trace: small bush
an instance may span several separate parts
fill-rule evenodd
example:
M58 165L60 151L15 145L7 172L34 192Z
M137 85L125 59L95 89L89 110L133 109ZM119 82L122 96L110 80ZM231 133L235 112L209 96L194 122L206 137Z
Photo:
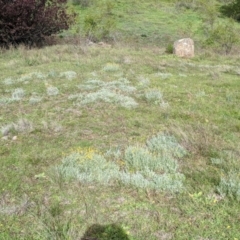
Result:
M74 23L74 14L68 14L66 10L66 6L67 0L34 0L16 1L12 1L0 0L0 45L7 46L12 45L10 44L16 45L22 43L26 45L41 44L46 36L49 36L56 33L69 28L70 24Z
M239 35L238 31L235 27L234 22L233 20L229 20L222 23L220 23L220 22L214 25L212 29L209 30L209 36L206 42L209 45L214 46L221 51L222 51L226 54L229 54L231 51L234 45L238 43L239 41Z
M224 196L227 196L233 199L240 201L240 176L239 172L231 171L228 174L222 177L221 178L220 183L217 189L220 194Z
M220 11L223 15L236 20L239 22L240 22L240 0L236 0L232 1L228 4L226 4L222 6L221 5Z
M92 41L96 42L99 41L104 40L108 40L113 38L112 34L114 30L116 25L116 21L114 17L113 10L114 6L113 2L108 0L109 1L104 1L100 4L94 4L88 15L85 17L84 22L84 29L86 37Z
M95 224L88 228L83 237L82 240L98 239L105 240L130 240L127 233L123 230L123 228L115 224L105 225L101 225Z
M173 44L171 43L169 43L166 47L166 48L165 52L169 54L173 54L174 50Z

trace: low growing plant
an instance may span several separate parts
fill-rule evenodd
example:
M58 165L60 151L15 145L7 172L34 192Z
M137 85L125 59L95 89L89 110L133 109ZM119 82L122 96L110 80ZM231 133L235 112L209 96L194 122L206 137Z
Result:
M185 177L184 175L178 172L178 163L173 157L175 154L168 151L159 151L160 148L166 148L165 144L160 147L158 145L158 152L152 151L146 147L134 146L130 146L123 151L118 151L110 150L103 154L87 149L74 150L71 154L66 156L62 161L62 163L54 168L52 173L53 179L59 183L66 181L78 181L83 184L96 183L104 185L115 184L117 183L145 189L154 189L160 191L164 191L177 192L182 191ZM172 151L177 149L170 146Z
M152 151L164 155L162 156L166 156L179 157L180 158L187 154L186 150L179 144L173 136L161 134L158 134L147 141L147 147Z
M138 103L131 97L123 95L124 94L117 93L108 89L99 89L101 90L91 93L80 94L78 98L78 103L79 105L83 105L91 103L93 103L101 101L106 103L110 103L122 106L123 107L129 109L137 107Z
M156 104L156 105L161 103L163 101L163 97L161 92L159 90L155 89L150 89L146 91L145 94L145 98L147 101L148 102Z
M77 73L74 71L64 71L66 72L62 72L60 73L60 77L63 77L67 79L67 80L71 80L76 78L77 77Z
M25 91L21 88L16 88L18 89L14 89L14 91L12 93L12 100L15 101L19 101L24 97L25 93Z
M239 172L231 170L228 174L227 174L221 177L221 178L218 188L217 186L217 190L222 196L226 196L233 199L240 201L240 176Z
M150 151L146 148L140 147L134 147L130 146L125 150L125 154L124 159L126 169L130 172L133 172L149 170L157 172L175 172L177 169L177 162L169 155L160 154Z
M84 184L92 183L109 184L115 180L118 175L119 169L117 165L113 163L107 161L102 155L94 153L89 157L84 153L73 153L62 160L62 164L56 167L55 170L57 176L67 180L76 180Z
M107 72L115 72L119 70L120 68L118 64L111 63L107 63L104 67L103 70Z
M47 95L49 96L53 96L58 95L59 91L60 90L56 87L52 86L48 86L47 89Z

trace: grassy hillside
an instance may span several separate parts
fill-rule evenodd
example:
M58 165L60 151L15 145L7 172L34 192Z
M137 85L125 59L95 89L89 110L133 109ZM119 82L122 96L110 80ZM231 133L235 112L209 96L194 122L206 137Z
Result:
M100 24L99 28L103 28L109 23L105 23L110 19L110 23L114 22L114 27L110 32L110 39L114 39L116 41L131 43L135 46L141 44L148 45L165 46L178 38L187 37L195 37L198 42L201 38L203 29L201 27L201 16L194 11L179 7L176 3L169 1L137 1L133 0L131 1L117 1L113 3L110 1L105 1L105 3L91 5L87 8L83 8L79 5L75 6L75 10L79 13L77 28L81 35L84 35L85 27L84 21L87 16L92 16L93 20ZM111 4L105 4L109 2ZM102 17L98 17L99 14Z
M0 124L1 128L0 149L0 239L101 239L155 240L160 239L240 239L239 228L240 173L240 108L239 56L235 55L220 55L197 50L196 57L189 59L181 59L166 53L164 44L178 37L184 37L190 23L192 27L191 35L198 27L202 16L191 10L176 10L174 3L153 1L150 3L117 1L118 7L113 9L118 17L115 34L125 41L116 41L109 46L78 44L64 44L35 49L28 49L22 46L15 49L1 50L0 59ZM201 42L203 35L196 30L196 38ZM84 15L90 10L74 7ZM180 11L177 15L173 11Z

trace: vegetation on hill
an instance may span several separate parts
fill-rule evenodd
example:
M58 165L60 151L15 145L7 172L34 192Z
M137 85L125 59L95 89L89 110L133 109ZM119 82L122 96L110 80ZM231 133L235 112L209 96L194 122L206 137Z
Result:
M45 0L35 1L37 0L13 1L0 0L0 45L5 46L23 44L28 45L39 44L43 42L45 36L50 36L59 32L63 30L67 30L74 21L74 14L68 14L66 10L66 6L67 0L53 0L49 1Z
M239 228L240 176L240 113L239 109L240 95L240 84L239 44L237 40L239 25L233 20L223 17L218 8L227 1L193 1L120 0L116 1L93 1L75 0L67 6L69 11L77 12L77 23L55 37L56 45L33 48L23 45L0 49L0 215L0 239L72 240L79 239L118 240L199 239L240 239ZM183 37L193 37L197 51L193 59L182 59L166 52L174 41Z

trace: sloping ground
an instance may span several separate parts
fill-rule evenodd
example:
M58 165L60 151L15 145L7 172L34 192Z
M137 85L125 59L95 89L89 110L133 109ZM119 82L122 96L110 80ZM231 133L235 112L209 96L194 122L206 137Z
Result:
M2 52L0 56L0 106L1 110L0 121L1 130L0 149L1 162L0 177L0 239L81 239L85 232L85 237L96 236L100 239L110 239L120 235L119 239L239 239L239 159L240 139L239 83L240 66L238 57L207 57L198 53L195 58L188 60L165 54L157 48L148 48L134 49L117 45L111 48L62 45L39 49L28 50L23 47ZM98 228L95 224L103 225Z
M77 27L79 36L84 36L84 20L88 15L93 16L93 21L95 21L103 27L107 26L107 21L113 22L117 25L110 31L111 38L118 42L123 41L127 44L138 46L149 46L153 45L158 46L165 47L169 44L171 44L177 39L185 37L194 37L196 42L200 41L203 37L202 20L200 15L195 11L177 7L177 3L166 1L159 2L157 1L130 1L120 0L122 1L117 1L113 4L110 4L110 12L108 16L105 4L86 8L82 8L75 5L75 9L79 14ZM102 15L105 19L100 23L101 19L94 18L94 11L97 15L99 12L106 13Z
M182 11L176 8L174 4L159 3L159 4L150 4L145 3L140 5L136 4L130 11L129 9L129 14L123 17L123 20L119 19L119 28L124 35L131 38L135 39L136 42L143 43L147 45L151 45L164 46L171 43L177 39L185 37L194 37L197 42L201 36L201 20L198 14L194 12L190 11Z

